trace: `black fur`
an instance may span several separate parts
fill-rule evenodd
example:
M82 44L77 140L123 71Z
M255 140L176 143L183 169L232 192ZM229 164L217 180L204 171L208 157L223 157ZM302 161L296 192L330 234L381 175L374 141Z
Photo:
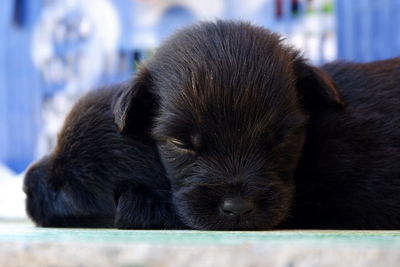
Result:
M396 105L400 100L400 60L396 59L368 64L334 63L318 68L311 66L294 50L282 44L280 37L264 29L244 23L218 21L214 23L203 23L180 31L165 42L148 62L142 65L137 76L128 88L116 90L114 104L107 103L107 122L101 126L93 120L102 114L93 113L92 119L70 115L60 139L58 149L47 159L32 168L26 177L27 205L32 218L41 225L56 226L52 219L62 226L97 226L91 218L97 216L107 226L112 226L114 218L127 217L124 223L117 223L116 227L135 228L149 226L175 228L182 227L176 217L187 227L197 229L231 229L262 230L276 228L396 229L400 229L400 108ZM247 212L237 216L224 209L224 202L233 200L250 205ZM86 132L74 131L67 135L65 129L82 123L91 130ZM70 202L82 208L60 212L59 207L69 207ZM78 147L78 152L71 153L60 148L62 143L67 147ZM78 106L74 108L83 114L92 108ZM108 136L102 127L111 127L113 135ZM115 136L124 142L113 145ZM99 102L92 103L94 110L101 106ZM153 204L147 209L143 207L146 201ZM150 215L160 215L151 221ZM91 204L92 209L87 209L86 202ZM87 97L79 103L87 104ZM120 162L119 168L110 168ZM64 159L60 164L57 155ZM40 202L49 208L39 207Z
M294 227L311 228L370 229L400 229L400 58L364 64L344 62L338 62L325 65L323 69L330 74L342 93L346 108L342 110L331 110L314 114L308 128L307 139L303 154L303 158L299 166L296 182L298 193L293 202L291 222L287 224Z
M136 133L128 137L121 135L115 123L112 108L113 99L128 90L128 85L124 84L119 86L101 89L91 92L77 102L68 116L58 137L58 143L53 153L31 166L26 175L24 183L24 190L27 195L27 214L40 226L75 227L107 227L130 228L175 228L179 225L170 204L170 186L164 175L164 170L159 160L154 141L144 134Z

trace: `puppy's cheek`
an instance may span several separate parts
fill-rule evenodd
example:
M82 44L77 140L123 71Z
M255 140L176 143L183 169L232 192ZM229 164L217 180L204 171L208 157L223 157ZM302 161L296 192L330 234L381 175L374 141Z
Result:
M256 229L261 230L266 230L271 229L283 222L289 216L293 198L294 194L294 186L289 183L285 183L269 188L261 199L258 204L259 208L259 212L257 218L254 222Z
M220 196L211 190L207 190L202 187L190 186L186 186L181 188L173 194L175 206L179 216L182 221L188 226L195 229L205 230L216 229L222 229L218 224L219 218L219 208Z

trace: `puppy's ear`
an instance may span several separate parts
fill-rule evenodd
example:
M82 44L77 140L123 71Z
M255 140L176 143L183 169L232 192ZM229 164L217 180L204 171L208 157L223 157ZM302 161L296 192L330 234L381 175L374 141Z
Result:
M120 132L124 134L143 134L150 130L152 124L152 120L155 115L157 107L157 101L155 96L151 91L151 86L152 80L149 71L145 68L141 68L133 79L116 97L113 102L112 107L116 124Z
M309 112L320 110L327 107L344 108L344 103L342 97L331 77L321 69L308 64L302 59L296 59L294 66L295 72L297 76L297 86L301 104L304 109Z

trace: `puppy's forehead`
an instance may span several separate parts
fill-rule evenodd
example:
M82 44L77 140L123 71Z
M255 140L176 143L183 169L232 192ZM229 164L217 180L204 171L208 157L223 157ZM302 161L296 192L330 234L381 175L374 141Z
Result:
M236 23L218 22L216 23L205 23L185 30L174 36L159 49L150 65L164 108L173 113L191 114L195 119L210 119L215 116L217 120L249 121L256 119L261 120L273 116L273 113L289 113L297 107L297 99L294 85L295 81L293 72L292 62L295 57L295 52L281 44L280 37L262 28L252 26L245 23Z
M204 23L179 32L168 40L157 51L152 61L156 80L164 83L165 90L175 90L174 85L186 85L178 87L189 90L193 90L189 84L195 80L204 84L208 83L220 87L227 87L234 85L239 88L248 87L252 84L268 84L272 86L279 80L290 82L292 71L292 62L296 53L282 44L279 36L263 28L257 27L244 23L216 22L218 23ZM172 89L167 85L173 85Z

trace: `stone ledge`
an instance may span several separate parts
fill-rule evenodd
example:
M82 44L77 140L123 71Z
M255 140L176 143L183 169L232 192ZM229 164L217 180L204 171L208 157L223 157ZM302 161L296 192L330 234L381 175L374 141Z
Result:
M400 231L283 231L243 232L191 231L137 231L78 229L36 228L28 222L2 222L0 226L0 266L155 266L159 267L168 266L180 267L193 266L199 267L218 266L240 267L245 266L280 266L284 267L299 266L399 266L400 260Z

